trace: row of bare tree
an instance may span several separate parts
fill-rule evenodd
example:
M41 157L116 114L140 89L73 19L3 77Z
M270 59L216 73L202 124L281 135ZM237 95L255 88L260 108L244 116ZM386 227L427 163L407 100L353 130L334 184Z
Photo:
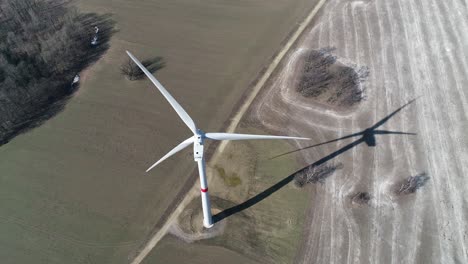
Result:
M43 119L49 117L61 107L54 107L51 113L51 106L65 99L72 91L70 84L74 76L88 65L99 58L108 47L107 42L112 32L113 23L108 15L87 14L81 13L66 0L5 0L0 2L0 144L5 143L15 135L26 129L41 123ZM93 47L89 44L96 25L99 25L101 37L99 46Z

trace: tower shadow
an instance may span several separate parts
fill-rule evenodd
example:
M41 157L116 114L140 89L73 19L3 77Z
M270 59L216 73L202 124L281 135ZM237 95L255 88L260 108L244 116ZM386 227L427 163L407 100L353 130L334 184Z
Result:
M377 130L377 128L383 125L404 108L414 102L417 99L413 99L382 119L372 126L360 132L317 144L280 154L271 158L272 159L300 151L306 150L311 148L346 139L356 137L361 137L356 140L318 160L311 164L300 169L253 197L242 203L224 210L221 212L213 216L213 220L215 223L220 221L227 217L249 208L263 200L282 188L293 180L297 173L309 167L321 165L328 161L357 146L362 143L365 143L368 147L373 147L377 145L376 135L417 135L416 133L412 133L396 131L382 130Z

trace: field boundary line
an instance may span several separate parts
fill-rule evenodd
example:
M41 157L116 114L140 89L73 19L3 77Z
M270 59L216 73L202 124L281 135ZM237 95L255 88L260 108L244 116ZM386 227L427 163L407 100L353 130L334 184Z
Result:
M269 66L260 79L255 85L247 99L242 105L240 109L232 119L229 125L226 130L227 133L233 133L237 127L244 114L245 114L257 95L276 69L284 57L288 52L307 27L323 5L327 0L320 0L306 18L300 25L295 32L290 38L283 48L275 57ZM216 153L222 152L228 143L230 141L221 141ZM217 156L216 154L213 156Z
M257 95L276 69L282 60L299 38L323 5L328 0L320 0L315 6L309 14L303 21L281 50L274 58L260 79L255 85L245 101L232 119L226 130L227 134L234 132L243 116L247 111ZM152 237L144 247L130 263L133 264L140 264L156 245L167 233L171 225L177 218L186 206L198 193L192 190L198 190L198 188L192 188L190 192L185 197L172 213L160 230ZM212 157L211 161L216 161L221 153L223 152L229 141L221 141ZM210 178L208 174L208 180Z

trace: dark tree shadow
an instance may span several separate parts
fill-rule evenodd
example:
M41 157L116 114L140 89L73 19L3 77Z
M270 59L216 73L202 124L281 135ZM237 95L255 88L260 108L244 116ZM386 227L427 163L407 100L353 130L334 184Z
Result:
M76 34L76 42L78 42L86 48L86 52L84 56L76 56L72 58L73 66L67 69L58 76L51 76L46 80L49 87L51 87L55 94L50 94L38 106L38 108L24 115L18 120L9 121L13 124L6 127L0 125L0 146L4 145L15 137L41 125L48 120L64 110L67 103L73 95L79 88L79 84L73 86L71 83L75 75L79 73L100 59L110 47L110 40L113 34L116 33L115 26L115 22L110 14L84 13L86 14L80 14L75 18L77 24L86 29L81 32ZM95 26L99 27L99 42L95 45L91 45L91 39L95 33L93 30Z
M154 73L157 71L158 71L166 66L166 62L165 61L162 57L159 56L148 59L144 60L143 59L142 63L148 70L150 73Z
M379 127L386 123L390 119L404 108L415 101L417 99L413 99L370 127L360 132L325 142L288 152L275 156L278 157L326 144L339 141L345 139L359 136L360 138L335 151L311 164L300 169L275 184L262 192L242 203L227 209L213 216L213 221L216 223L236 213L247 209L263 200L282 188L289 183L295 178L296 174L312 166L319 166L329 161L364 142L368 146L372 147L376 146L376 135L387 135L391 134L400 135L417 135L414 133L409 133L396 131L380 130L375 130Z
M145 75L143 71L129 58L121 65L121 66L120 70L123 75L125 75L126 78L130 80L138 80L142 79ZM141 62L149 72L153 74L166 66L166 63L163 57L158 56L148 59L146 59Z

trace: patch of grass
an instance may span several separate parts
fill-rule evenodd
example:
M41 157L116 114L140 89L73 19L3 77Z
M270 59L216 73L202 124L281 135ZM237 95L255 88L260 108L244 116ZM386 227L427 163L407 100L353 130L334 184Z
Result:
M218 174L223 180L224 184L229 187L234 187L240 185L242 182L241 178L239 177L237 173L233 172L232 174L228 175L227 175L225 170L224 168L217 165L216 164L215 168Z
M226 177L225 169L217 165L216 164L215 168L218 173L218 174L221 178L225 179Z
M241 184L242 182L240 178L237 174L238 173L233 173L232 176L230 176L227 180L228 187L229 186L236 186Z
M276 159L268 159L278 153L289 148L288 143L279 141L250 141L228 145L226 152L231 153L240 150L253 156L245 160L242 155L233 155L233 159L229 161L230 167L241 163L243 167L254 167L249 172L249 177L243 177L243 181L235 191L237 195L242 194L239 198L240 202L232 202L225 199L233 196L233 189L217 193L217 197L213 197L212 202L216 207L224 210L237 207L245 203L250 204L245 208L221 220L227 222L225 232L222 236L199 242L226 247L260 262L273 263L292 263L300 242L303 231L303 227L309 196L308 192L293 187L293 183L287 184L271 194L252 204L248 201L260 195L274 185L282 181L294 172L300 167L293 155ZM220 177L228 177L225 168L219 165L225 161L221 161L213 167ZM265 131L259 131L250 128L246 133L265 134Z

